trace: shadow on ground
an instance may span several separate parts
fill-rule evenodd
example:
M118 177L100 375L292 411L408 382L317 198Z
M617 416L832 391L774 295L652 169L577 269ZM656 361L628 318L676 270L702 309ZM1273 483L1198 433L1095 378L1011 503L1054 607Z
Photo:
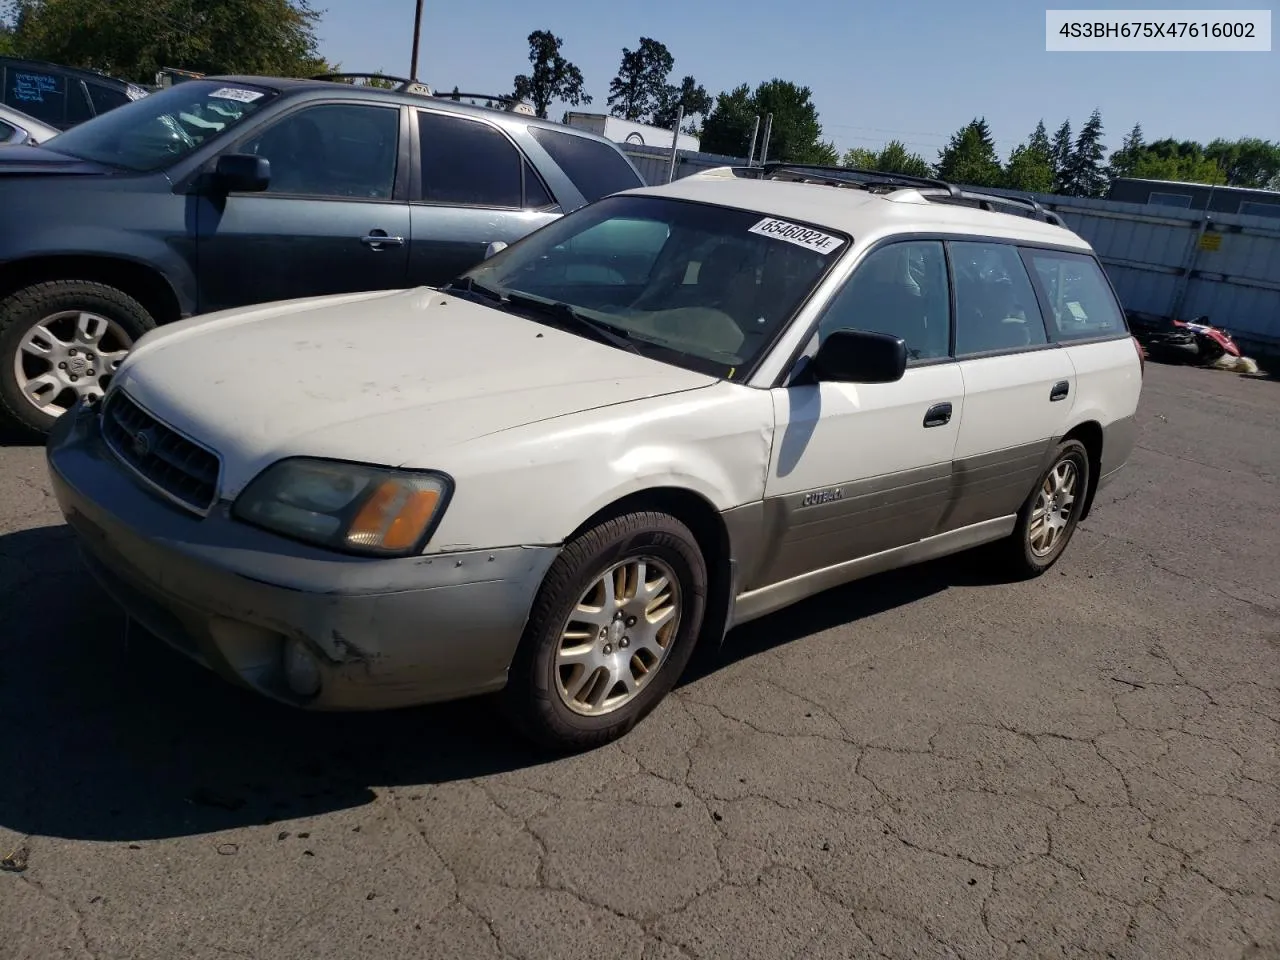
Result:
M306 816L363 805L375 798L371 787L434 783L488 775L549 762L508 731L492 698L378 714L310 714L280 706L235 688L197 666L127 622L78 564L69 530L59 525L0 536L0 595L6 596L0 649L0 825L21 833L94 840L138 840L194 834ZM951 586L999 582L970 553L835 590L732 632L721 650L699 658L681 684L693 683L722 666L823 630L910 603Z

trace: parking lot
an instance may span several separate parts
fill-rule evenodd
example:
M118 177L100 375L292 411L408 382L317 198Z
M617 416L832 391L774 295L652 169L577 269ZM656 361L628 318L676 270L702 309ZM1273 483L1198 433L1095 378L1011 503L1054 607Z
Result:
M1280 572L1276 514L1280 460L1280 381L1148 364L1138 448L1126 474L1105 492L1058 567L1034 583L1002 583L974 553L840 589L730 634L727 647L622 743L573 759L542 763L511 739L483 701L384 715L303 715L230 688L127 624L80 569L47 486L41 448L11 444L0 449L0 857L0 925L8 958L420 957L517 958L1142 957L1250 960L1280 956Z

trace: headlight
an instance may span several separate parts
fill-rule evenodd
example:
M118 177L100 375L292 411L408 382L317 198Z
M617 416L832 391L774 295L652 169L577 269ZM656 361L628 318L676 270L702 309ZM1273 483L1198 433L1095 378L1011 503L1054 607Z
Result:
M421 551L444 508L452 487L450 479L440 473L398 470L344 462L296 458L279 461L258 475L236 500L231 511L236 518L293 538L342 551L383 556L407 556Z

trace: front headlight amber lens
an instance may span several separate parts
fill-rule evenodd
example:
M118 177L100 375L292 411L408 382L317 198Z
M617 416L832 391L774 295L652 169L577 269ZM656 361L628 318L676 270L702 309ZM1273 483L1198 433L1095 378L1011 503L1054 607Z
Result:
M294 458L275 463L251 482L233 505L234 517L287 536L346 552L386 556L405 556L421 551L441 513L451 489L450 478L435 472L397 470L354 463Z

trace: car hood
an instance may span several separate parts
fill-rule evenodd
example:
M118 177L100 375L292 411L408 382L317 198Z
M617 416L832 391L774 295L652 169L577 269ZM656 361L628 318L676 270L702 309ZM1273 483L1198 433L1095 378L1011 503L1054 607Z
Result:
M217 451L224 461L223 496L231 496L258 471L280 456L306 455L406 466L440 466L434 457L450 446L523 425L601 407L710 385L717 380L431 289L314 298L198 317L159 328L141 341L118 371L114 383L155 416Z
M23 175L99 175L113 172L111 167L66 155L50 148L47 141L44 146L20 145L22 149L0 150L0 177Z

